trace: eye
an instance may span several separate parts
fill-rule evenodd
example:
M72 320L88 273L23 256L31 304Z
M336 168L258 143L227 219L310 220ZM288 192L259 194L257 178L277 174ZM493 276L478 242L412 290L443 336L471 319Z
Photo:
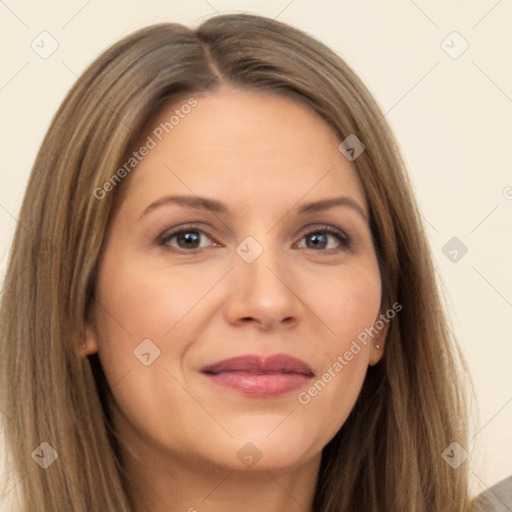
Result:
M159 244L169 250L177 252L194 252L201 249L220 245L209 235L204 231L194 226L182 226L169 232L165 232L159 239ZM335 252L344 248L350 248L350 238L340 230L331 226L325 225L321 226L315 226L315 230L311 230L305 234L297 245L300 248L311 249L318 252Z
M298 245L301 248L312 249L318 251L328 251L350 247L350 240L342 231L330 226L318 226L314 231L310 231L304 235Z
M213 245L217 245L208 234L201 230L194 228L181 227L181 228L167 233L162 236L159 243L166 248L189 252L197 249L201 249Z

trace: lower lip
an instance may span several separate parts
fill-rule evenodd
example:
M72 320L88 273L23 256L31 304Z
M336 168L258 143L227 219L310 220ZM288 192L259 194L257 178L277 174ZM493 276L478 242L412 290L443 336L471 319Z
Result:
M247 395L263 397L278 396L292 391L304 386L311 378L301 374L258 374L231 372L216 374L204 374L219 386L237 391Z

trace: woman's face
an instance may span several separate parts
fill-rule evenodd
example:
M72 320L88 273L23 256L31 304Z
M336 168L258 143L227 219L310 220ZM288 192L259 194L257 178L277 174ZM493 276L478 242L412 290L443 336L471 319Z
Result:
M89 326L86 347L88 354L97 350L116 403L115 421L125 445L141 460L211 463L235 469L254 466L269 470L292 468L319 457L322 449L343 425L355 403L369 365L379 361L387 325L380 332L380 351L365 333L380 315L381 281L368 220L368 206L354 166L337 148L341 141L321 118L299 103L268 93L223 89L205 96L196 95L194 108L181 108L186 101L163 111L136 148L142 161L120 186L125 187L106 234L98 268L93 323Z

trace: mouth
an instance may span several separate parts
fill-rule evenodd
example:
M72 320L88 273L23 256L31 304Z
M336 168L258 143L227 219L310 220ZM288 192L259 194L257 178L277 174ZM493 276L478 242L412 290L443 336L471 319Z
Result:
M243 356L227 359L201 368L201 373L220 386L245 395L264 397L276 396L290 392L305 385L314 375L313 371L304 361L285 354L277 354L272 356L252 355Z

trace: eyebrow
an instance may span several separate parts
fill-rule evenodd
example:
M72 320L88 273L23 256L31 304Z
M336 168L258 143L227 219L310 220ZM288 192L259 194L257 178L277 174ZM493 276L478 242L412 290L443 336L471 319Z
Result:
M168 195L160 198L153 202L144 209L140 215L139 219L159 207L170 204L175 204L186 207L199 210L203 210L215 213L229 213L229 210L225 204L217 200L204 197L188 195ZM300 214L304 214L323 211L330 209L337 206L345 206L350 208L356 212L366 221L368 221L367 215L362 207L356 201L349 197L345 196L341 196L303 204L296 210Z
M345 206L350 208L357 212L366 222L368 220L367 216L364 210L356 201L351 198L346 196L343 196L307 203L303 205L298 209L298 213L302 214L307 213L323 211L337 206Z

